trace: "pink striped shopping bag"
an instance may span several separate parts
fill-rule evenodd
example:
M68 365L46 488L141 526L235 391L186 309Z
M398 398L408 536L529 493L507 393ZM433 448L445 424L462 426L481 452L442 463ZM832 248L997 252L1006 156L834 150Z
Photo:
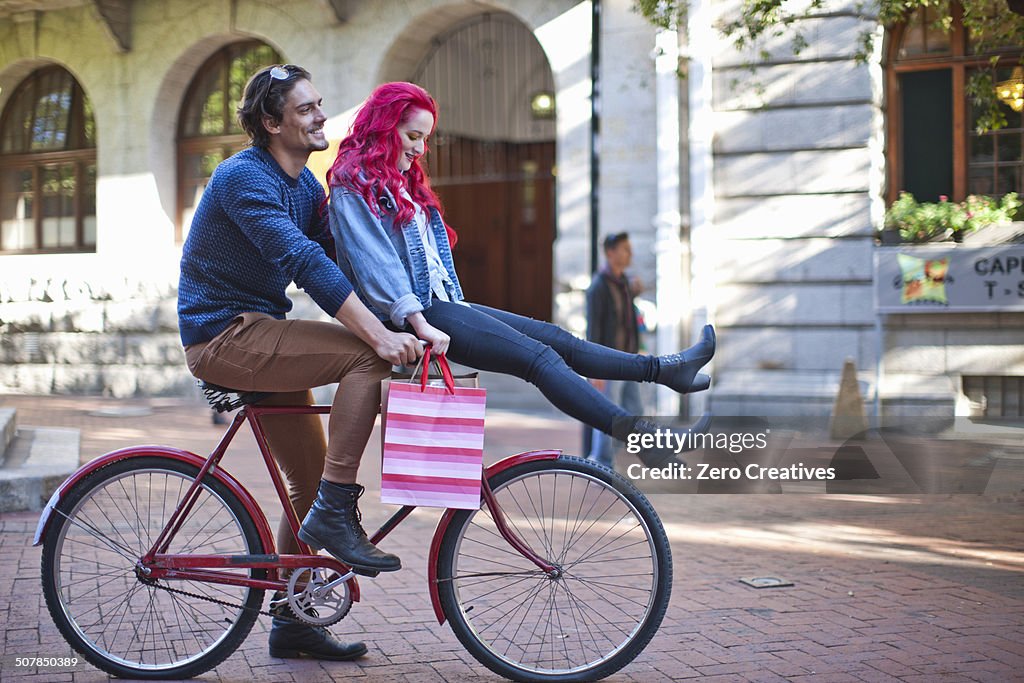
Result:
M480 505L480 486L482 474L486 389L455 387L443 356L434 356L441 363L445 378L444 387L417 383L390 382L385 414L381 494L383 503L465 509L478 509ZM428 358L423 371L427 372Z

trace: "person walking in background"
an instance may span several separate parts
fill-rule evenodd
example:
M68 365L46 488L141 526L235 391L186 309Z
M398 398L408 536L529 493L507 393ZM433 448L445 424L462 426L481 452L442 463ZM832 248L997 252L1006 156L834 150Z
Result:
M605 264L595 275L586 295L587 340L628 353L638 353L640 349L639 331L633 298L638 292L625 274L632 261L632 247L627 232L606 235L603 244ZM595 379L590 382L606 397L631 415L638 416L643 414L639 382ZM613 469L615 448L614 441L598 429L592 429L588 458Z
M629 353L641 353L641 330L634 298L643 290L639 279L629 277L626 272L632 263L632 246L627 231L607 235L603 241L605 264L595 275L586 295L587 340ZM621 407L631 416L643 415L644 411L639 382L616 380L591 380L592 384L609 399ZM589 459L614 469L615 444L609 436L594 428L590 436ZM706 390L710 385L710 377L698 372L691 386L691 392Z

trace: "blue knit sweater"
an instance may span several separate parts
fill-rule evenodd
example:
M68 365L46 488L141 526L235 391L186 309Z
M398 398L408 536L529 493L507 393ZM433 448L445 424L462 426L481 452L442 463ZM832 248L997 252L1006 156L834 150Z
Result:
M320 212L325 193L309 169L304 169L297 180L286 174L267 151L250 147L222 162L210 179L195 214L183 249L178 294L179 331L184 346L208 341L224 330L235 316L245 312L263 312L282 320L293 305L284 292L292 281L307 292L322 309L333 317L352 291L352 285L333 260L334 247L325 212Z

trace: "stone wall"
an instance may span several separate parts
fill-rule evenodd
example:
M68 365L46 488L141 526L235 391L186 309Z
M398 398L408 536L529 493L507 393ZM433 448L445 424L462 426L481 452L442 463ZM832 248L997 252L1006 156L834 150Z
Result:
M794 56L787 37L771 38L741 54L722 38L713 60L715 217L713 253L694 257L716 259L714 315L720 341L712 406L718 414L781 412L828 414L845 358L853 358L868 381L876 358L872 288L873 216L881 200L880 163L874 152L879 146L881 97L873 83L871 67L855 63L856 35L870 24L853 8L830 3L830 14L797 21L810 46ZM714 4L718 16L739 12L738 3L728 0Z
M884 184L882 67L877 58L860 65L853 58L860 34L874 25L854 1L828 2L827 12L795 22L809 46L795 56L790 48L791 30L740 53L722 39L714 59L714 216L715 314L720 342L712 407L717 414L790 414L827 415L832 408L845 358L856 362L861 392L869 412L887 417L952 416L961 409L963 376L1024 376L1024 313L987 313L880 315L874 306L874 233L884 215ZM734 0L714 2L718 16L736 16L740 5Z
M1024 376L1024 312L1000 313L924 313L887 315L885 319L884 357L883 361L884 377L880 388L884 414L896 417L923 415L948 417L957 414L967 414L965 407L956 405L964 400L962 378L966 376Z
M176 294L170 283L161 284L151 281L118 281L93 278L87 281L57 277L30 279L15 286L3 282L0 291L0 392L94 394L117 396L180 394L190 392L194 383L184 366L184 357L177 331Z

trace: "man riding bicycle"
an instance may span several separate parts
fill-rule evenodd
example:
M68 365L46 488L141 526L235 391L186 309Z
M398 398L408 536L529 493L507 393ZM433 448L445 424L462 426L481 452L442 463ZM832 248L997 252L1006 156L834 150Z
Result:
M362 304L333 259L335 251L324 210L325 192L305 165L311 152L327 149L321 98L305 69L290 64L263 68L247 84L237 116L252 145L218 165L195 213L183 250L178 300L179 328L189 370L201 380L242 391L275 392L264 404L311 405L311 387L337 382L326 442L318 415L268 416L265 422L267 441L288 483L290 501L303 522L302 530L340 560L366 574L400 569L399 557L383 552L369 542L358 520L357 500L363 490L356 482L359 463L380 406L380 382L394 365L414 362L423 352L414 336L390 331ZM340 643L325 630L275 617L270 635L270 656L308 655L320 659L349 660L367 653L364 643ZM306 291L324 311L344 324L284 319L292 304L285 292L291 281ZM298 553L298 545L286 519L282 518L277 537L279 553Z

